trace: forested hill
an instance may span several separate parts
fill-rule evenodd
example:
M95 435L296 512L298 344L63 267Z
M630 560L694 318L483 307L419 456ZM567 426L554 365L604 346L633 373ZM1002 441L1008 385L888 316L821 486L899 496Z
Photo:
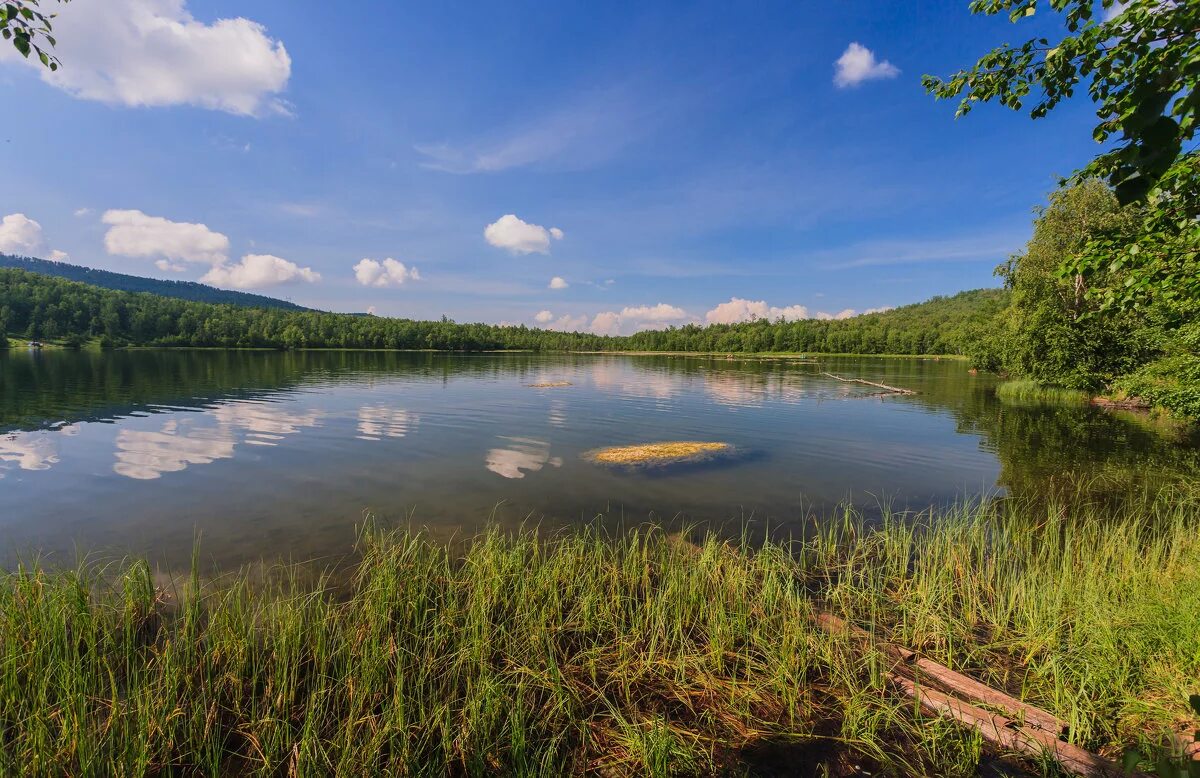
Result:
M8 255L0 253L0 268L12 268L64 278L109 289L131 292L143 292L190 301L217 304L227 304L299 311L312 310L287 301L256 294L221 289L196 282L153 279L35 258Z
M81 342L96 338L109 345L209 346L224 347L480 350L506 349L603 351L622 350L754 351L774 350L875 353L967 353L1007 295L999 290L979 290L880 313L835 321L757 322L735 325L693 326L615 337L507 326L430 321L199 303L143 293L122 292L18 270L0 268L0 330L17 337L52 341Z
M629 349L716 352L760 352L769 351L880 354L969 354L987 332L995 315L1008 303L1009 293L1002 289L979 289L933 298L924 302L842 320L822 320L810 319L782 322L762 320L740 324L694 325L658 331L644 331L628 337Z

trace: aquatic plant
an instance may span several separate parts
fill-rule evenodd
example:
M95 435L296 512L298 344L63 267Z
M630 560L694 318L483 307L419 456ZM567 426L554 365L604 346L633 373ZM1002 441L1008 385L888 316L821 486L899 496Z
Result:
M996 389L996 397L1005 403L1016 405L1086 405L1090 401L1091 395L1084 391L1043 385L1032 379L1017 379L1001 383Z
M731 444L719 442L689 441L672 441L595 449L585 454L585 458L598 464L632 466L657 466L706 461L716 457L731 454L734 450Z

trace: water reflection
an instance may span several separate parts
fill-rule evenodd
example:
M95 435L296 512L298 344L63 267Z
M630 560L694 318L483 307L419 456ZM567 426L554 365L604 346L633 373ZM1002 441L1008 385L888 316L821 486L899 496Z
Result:
M159 431L120 430L116 439L116 462L112 469L119 475L138 480L150 480L159 478L165 473L179 472L191 465L209 464L217 460L232 458L236 443L229 427L194 427L189 420L180 421L172 419L164 423Z
M121 476L141 480L159 479L163 474L182 471L190 465L208 464L218 460L232 458L238 441L236 433L243 432L241 443L259 446L275 446L280 440L305 428L317 426L324 414L320 410L293 411L262 402L240 401L225 403L209 409L199 417L186 417L165 421L158 431L121 429L116 438L116 461L112 469Z
M294 434L303 429L317 426L324 414L320 411L313 409L297 412L274 406L270 403L254 401L242 401L223 404L213 409L210 415L220 426L241 429L247 432L244 440L247 444L271 446L288 435Z
M47 470L59 461L57 444L47 432L15 432L0 436L0 474L0 478L4 477L4 470L15 464L21 470L34 471Z
M398 438L405 437L419 422L419 416L404 409L393 409L381 404L363 405L358 409L357 438L370 441L378 441L385 437Z
M511 445L505 448L493 448L488 451L485 465L488 470L508 479L520 479L525 477L526 472L538 472L547 464L555 468L562 467L562 459L558 457L550 457L550 446L547 442L526 438L499 436L503 440L509 441Z

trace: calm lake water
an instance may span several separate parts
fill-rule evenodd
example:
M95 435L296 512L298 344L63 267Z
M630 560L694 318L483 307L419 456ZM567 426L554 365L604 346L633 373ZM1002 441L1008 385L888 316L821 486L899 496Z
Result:
M69 561L82 552L135 553L167 566L185 565L198 534L206 563L227 567L264 558L337 556L351 548L355 527L368 512L384 522L422 524L438 535L468 534L491 522L514 527L525 519L557 526L589 521L599 514L626 521L760 523L786 528L847 501L924 508L982 494L1033 489L1083 476L1101 493L1199 473L1200 450L1194 437L1166 436L1139 417L1096 410L1005 406L994 398L995 378L970 375L960 360L824 358L820 364L659 356L527 355L450 355L418 353L136 351L0 355L0 560L36 551ZM604 469L582 456L595 447L681 439L726 441L739 449L733 460L671 469L636 471ZM871 387L832 380L822 370L915 389L916 395L877 397ZM534 388L528 384L568 381L568 387Z

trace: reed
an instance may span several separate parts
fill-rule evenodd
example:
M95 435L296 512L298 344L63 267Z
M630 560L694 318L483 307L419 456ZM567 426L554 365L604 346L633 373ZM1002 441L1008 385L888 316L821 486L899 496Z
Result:
M1017 379L1001 383L996 389L996 396L1003 402L1015 405L1087 405L1092 397L1086 391L1043 385L1031 379Z
M812 626L814 613L826 610L1044 708L1070 723L1073 742L1114 756L1135 745L1154 755L1166 734L1188 723L1187 696L1200 686L1200 512L1194 499L1176 494L1099 515L1077 514L1053 504L990 502L871 521L851 509L791 543L701 536L695 546L651 527L609 535L594 527L563 533L489 531L455 550L416 531L364 529L348 583L290 565L203 580L195 573L169 585L142 562L54 571L35 563L0 575L0 774L269 774L554 775L580 773L667 775L792 770L803 764L832 775L859 768L890 774L970 775L992 757L976 734L919 714L887 688L885 656Z

